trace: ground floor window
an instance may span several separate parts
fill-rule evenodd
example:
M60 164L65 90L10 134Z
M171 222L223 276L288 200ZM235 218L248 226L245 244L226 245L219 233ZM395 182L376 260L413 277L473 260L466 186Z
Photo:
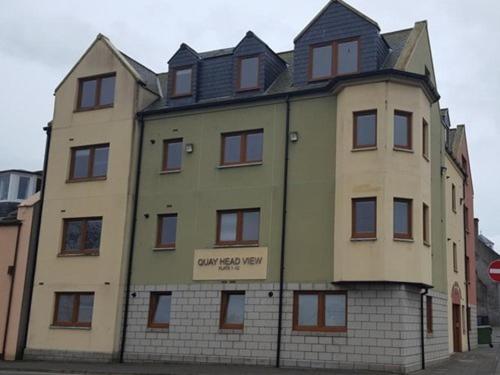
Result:
M220 328L225 329L235 329L242 330L244 326L245 300L245 292L241 291L226 291L222 292L221 301L221 307Z
M150 301L148 323L148 327L153 328L168 328L170 323L171 299L171 292L152 292L150 296Z
M320 331L343 332L347 331L347 292L332 292L314 291L306 292L301 291L294 293L293 320L293 329L299 331Z
M433 300L431 296L427 296L426 301L427 329L427 333L431 334L432 332L433 334Z
M55 307L53 325L60 326L89 327L91 326L94 300L94 293L90 292L57 292L55 295Z

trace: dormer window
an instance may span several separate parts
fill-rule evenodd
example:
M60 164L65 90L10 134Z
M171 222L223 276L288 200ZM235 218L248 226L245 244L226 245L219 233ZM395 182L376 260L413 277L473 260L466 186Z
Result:
M77 109L80 110L88 110L112 107L114 103L115 89L115 73L85 78L81 78L79 81L79 91Z
M334 76L355 73L359 71L359 43L357 39L352 39L348 40L330 42L317 45L311 47L310 58L309 79L312 81L328 79Z
M259 89L259 64L260 60L259 56L253 56L249 57L243 57L239 59L238 86L238 90L242 91Z
M190 96L192 93L192 67L187 67L185 68L179 68L174 71L173 94L173 96L179 97L180 96Z

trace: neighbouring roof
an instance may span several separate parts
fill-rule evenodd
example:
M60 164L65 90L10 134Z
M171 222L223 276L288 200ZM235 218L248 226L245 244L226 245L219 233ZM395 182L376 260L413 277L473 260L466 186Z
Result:
M384 68L394 68L408 40L408 38L413 30L412 28L402 30L383 34L381 35L386 41L390 48L390 51L383 65Z
M485 236L481 234L478 235L478 240L482 242L485 246L492 250L494 249L494 242L490 240Z
M120 52L139 75L147 88L151 91L159 95L160 91L159 92L158 78L156 73L142 64L137 61L124 53L120 51Z
M0 171L0 174L9 173L19 173L26 174L37 175L41 176L42 175L42 171L32 171L20 169L7 169L9 170L4 170Z

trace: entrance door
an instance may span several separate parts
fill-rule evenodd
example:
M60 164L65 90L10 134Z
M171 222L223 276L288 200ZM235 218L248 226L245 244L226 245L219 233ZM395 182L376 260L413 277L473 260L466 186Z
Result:
M460 305L454 304L453 305L452 313L453 331L453 338L454 352L461 352L461 326Z

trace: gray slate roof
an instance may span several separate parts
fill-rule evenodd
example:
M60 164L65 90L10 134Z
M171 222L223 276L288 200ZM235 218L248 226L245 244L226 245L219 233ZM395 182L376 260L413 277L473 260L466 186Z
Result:
M382 67L388 69L394 67L404 47L413 28L382 34L382 36L388 44L391 50L384 63Z
M145 83L147 88L155 93L159 95L160 94L158 85L158 81L157 74L153 71L121 51L119 52L124 56L127 61L137 72Z

